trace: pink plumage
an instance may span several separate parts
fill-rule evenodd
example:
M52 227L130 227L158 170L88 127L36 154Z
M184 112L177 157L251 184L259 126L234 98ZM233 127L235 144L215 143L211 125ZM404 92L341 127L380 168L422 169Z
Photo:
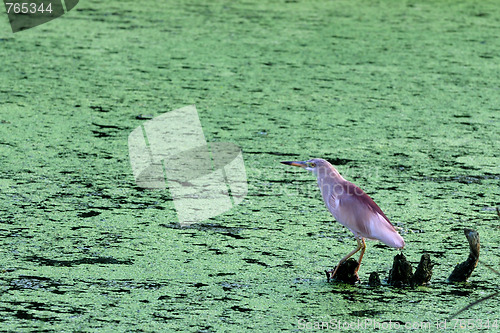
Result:
M327 160L315 158L307 161L280 162L284 164L300 167L313 172L317 177L318 184L325 203L327 207L335 219L341 224L348 228L355 236L358 243L358 247L346 256L342 258L336 268L330 276L332 278L335 274L339 266L352 255L361 250L360 257L356 271L358 270L366 247L364 239L378 240L389 246L402 249L405 245L404 241L386 216L375 202L364 191L354 184L344 179L336 169Z

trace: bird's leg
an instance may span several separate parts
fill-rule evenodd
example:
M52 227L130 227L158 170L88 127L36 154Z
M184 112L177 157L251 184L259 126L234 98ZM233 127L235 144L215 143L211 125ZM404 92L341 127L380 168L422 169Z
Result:
M357 247L357 248L348 254L343 258L341 259L333 272L329 271L330 274L329 279L332 279L335 275L340 265L357 252L364 247L359 239L357 239L358 246ZM362 254L364 253L364 249L363 249ZM363 239L363 244L364 244L364 240ZM365 248L366 246L365 244L364 246Z
M361 238L361 253L359 258L358 265L354 272L356 275L360 267L362 259L366 249L366 246L364 238ZM360 240L358 238L358 245L360 244Z

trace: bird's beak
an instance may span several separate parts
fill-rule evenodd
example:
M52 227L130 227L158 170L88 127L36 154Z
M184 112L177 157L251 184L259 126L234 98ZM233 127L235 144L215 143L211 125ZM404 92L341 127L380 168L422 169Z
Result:
M280 162L280 163L288 165L290 165L298 167L306 168L308 166L306 162L302 161L282 161L284 162Z

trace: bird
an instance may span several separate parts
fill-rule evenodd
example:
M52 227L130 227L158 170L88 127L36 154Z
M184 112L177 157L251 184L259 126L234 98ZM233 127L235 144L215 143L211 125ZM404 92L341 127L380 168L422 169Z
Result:
M357 241L357 247L340 260L334 271L328 271L329 279L333 279L341 264L356 253L361 250L357 266L354 272L356 276L361 264L362 259L366 249L365 239L378 240L391 247L399 249L403 249L405 245L404 239L400 235L380 208L361 188L343 178L333 165L324 159L318 158L314 158L306 161L282 161L283 164L304 168L305 170L310 171L317 177L317 182L326 206L336 221L350 230L354 235Z

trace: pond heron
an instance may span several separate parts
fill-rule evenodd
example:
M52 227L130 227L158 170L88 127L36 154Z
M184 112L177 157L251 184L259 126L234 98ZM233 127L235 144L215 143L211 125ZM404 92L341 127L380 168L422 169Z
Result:
M303 168L312 172L317 176L317 180L322 196L327 207L335 219L341 224L349 229L354 235L357 241L357 247L340 260L334 271L328 271L330 279L334 277L340 265L361 249L361 252L355 272L357 274L366 248L365 239L378 240L387 245L394 248L402 249L405 245L403 238L397 232L389 220L379 207L364 191L354 184L344 179L336 169L327 161L323 159L316 158L305 161L292 161L280 162L284 164Z

